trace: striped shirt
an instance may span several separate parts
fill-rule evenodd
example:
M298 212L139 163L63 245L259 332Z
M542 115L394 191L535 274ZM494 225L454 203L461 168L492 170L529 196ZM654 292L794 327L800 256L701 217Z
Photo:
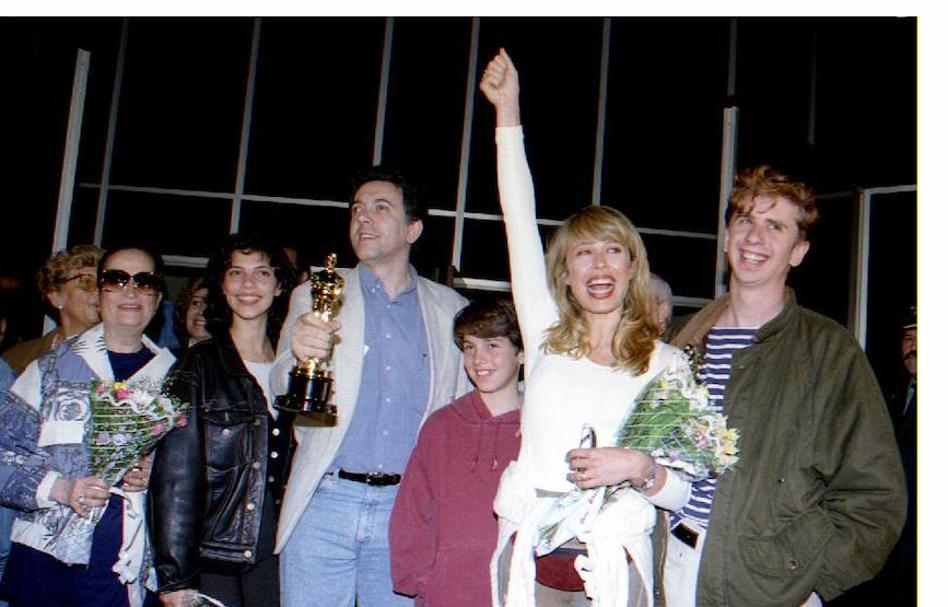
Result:
M723 412L725 390L730 377L732 357L734 352L751 344L758 328L736 328L712 327L707 335L706 348L698 374L698 380L708 388L710 397L709 404L715 411ZM692 483L690 499L684 507L671 515L671 526L675 526L684 518L705 528L707 527L716 484L716 478L709 478Z

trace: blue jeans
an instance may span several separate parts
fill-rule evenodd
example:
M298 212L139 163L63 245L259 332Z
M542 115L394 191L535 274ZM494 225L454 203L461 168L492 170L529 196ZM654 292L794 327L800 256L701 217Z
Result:
M412 607L413 599L393 593L390 569L388 526L398 486L377 487L342 479L328 474L323 478L280 555L281 594L283 607L352 607L358 598L359 606L374 607Z
M0 578L1 578L9 556L11 548L11 528L16 515L16 511L12 509L0 507ZM7 607L7 602L0 600L0 607Z

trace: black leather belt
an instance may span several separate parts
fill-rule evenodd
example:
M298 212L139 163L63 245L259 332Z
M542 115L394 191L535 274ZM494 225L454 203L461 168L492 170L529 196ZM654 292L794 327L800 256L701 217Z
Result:
M338 475L341 479L367 484L371 486L386 486L397 485L401 479L401 475L397 474L388 474L372 472L373 473L358 473L348 472L339 468Z
M671 530L671 534L679 540L692 548L695 548L697 544L699 536L698 532L690 528L683 523L679 523Z

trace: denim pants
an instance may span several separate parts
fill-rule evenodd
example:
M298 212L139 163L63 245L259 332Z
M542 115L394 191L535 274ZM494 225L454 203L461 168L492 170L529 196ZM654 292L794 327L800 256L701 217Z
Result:
M16 515L16 511L12 509L0 507L0 577L2 577L11 549L11 533L12 525ZM0 599L0 607L7 607L7 602Z
M352 607L358 598L358 605L368 607L411 607L413 599L393 593L390 567L388 525L398 486L378 487L341 479L336 474L327 474L321 481L280 555L281 594L283 607Z

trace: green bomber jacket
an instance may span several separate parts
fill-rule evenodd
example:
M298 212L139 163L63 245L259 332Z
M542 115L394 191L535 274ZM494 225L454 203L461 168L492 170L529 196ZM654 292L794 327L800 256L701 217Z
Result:
M797 305L792 289L787 289L785 306L779 315L759 329L752 345L735 353L723 404L729 426L740 429L740 462L718 479L698 576L697 606L799 606L814 589L825 601L876 575L899 536L906 514L905 479L884 399L865 354L850 333L835 321ZM672 345L693 344L701 356L706 333L729 304L727 294L702 309L673 334ZM665 553L665 529L660 524L655 531L656 606L664 605L661 576Z

